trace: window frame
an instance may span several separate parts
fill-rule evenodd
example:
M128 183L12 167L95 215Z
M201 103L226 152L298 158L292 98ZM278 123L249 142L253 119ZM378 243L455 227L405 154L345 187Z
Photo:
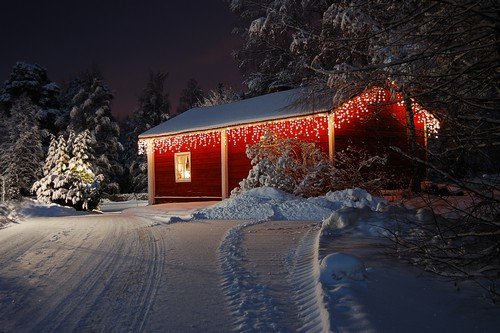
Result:
M191 152L176 152L178 153L174 153L174 174L175 182L178 183L182 183L191 182L192 180L192 165ZM178 171L177 166L178 168L178 157L182 157L180 156L188 156L189 165L189 169L187 170L190 174L189 178L179 178L177 177Z

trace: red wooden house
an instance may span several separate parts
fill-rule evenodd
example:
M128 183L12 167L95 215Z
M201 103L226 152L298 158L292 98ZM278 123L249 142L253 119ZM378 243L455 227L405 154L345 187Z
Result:
M148 165L148 188L150 204L169 201L179 201L223 199L248 175L251 165L245 153L246 145L256 143L265 132L271 130L284 137L293 137L315 143L333 162L335 151L344 149L349 145L360 146L370 151L384 150L389 156L389 162L393 167L406 168L408 164L387 147L396 145L406 151L407 133L405 110L400 96L394 96L388 91L374 87L338 106L332 105L330 98L314 96L305 89L297 89L279 92L217 106L193 108L139 135L139 150L147 153ZM425 144L426 132L437 130L438 123L430 114L414 103L415 124L421 143Z

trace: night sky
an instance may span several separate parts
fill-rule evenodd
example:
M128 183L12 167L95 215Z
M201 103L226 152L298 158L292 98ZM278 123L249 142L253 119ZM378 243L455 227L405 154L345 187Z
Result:
M128 0L116 1L43 1L4 1L0 6L0 34L1 38L0 59L0 82L7 80L13 65L19 60L38 64L46 68L50 79L60 84L79 72L96 64L102 71L106 81L114 93L113 112L119 120L137 108L137 96L145 84L149 69L168 71L167 87L174 109L177 104L180 93L190 76L196 78L205 91L215 88L218 82L223 82L241 91L243 79L229 53L241 43L231 32L239 18L230 12L228 4L224 0L168 1L163 0L135 1Z

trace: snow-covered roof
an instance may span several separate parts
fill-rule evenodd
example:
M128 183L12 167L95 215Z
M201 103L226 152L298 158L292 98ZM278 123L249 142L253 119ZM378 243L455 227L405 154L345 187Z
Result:
M290 90L278 92L221 105L195 108L188 110L181 114L158 125L139 135L139 138L144 138L185 133L190 132L207 130L241 125L264 121L287 118L323 112L328 111L332 109L332 99L312 94L307 88L299 88Z

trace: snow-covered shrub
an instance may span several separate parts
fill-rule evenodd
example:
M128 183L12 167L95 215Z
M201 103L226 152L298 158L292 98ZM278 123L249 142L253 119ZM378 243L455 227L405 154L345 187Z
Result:
M313 197L323 195L330 191L335 191L356 187L363 188L371 192L378 192L387 181L385 169L386 157L369 154L365 151L349 147L344 151L337 152L335 159L335 164L330 164L328 160L315 145L295 138L281 138L273 132L267 132L256 144L248 146L246 153L251 160L252 168L249 172L248 176L239 183L239 187L232 191L232 195L237 195L244 191L263 186L274 187L293 194L305 197Z
M91 169L91 155L89 151L89 146L92 141L92 138L88 130L77 135L71 134L69 137L70 141L67 145L65 138L60 135L58 139L53 138L51 142L44 166L44 177L34 183L31 191L37 194L37 200L47 203L57 203L62 205L74 207L78 210L91 210L97 207L101 196L101 189L100 184L103 179L102 175L96 176Z
M362 260L355 256L348 254L337 252L328 255L322 259L320 266L320 279L323 284L330 285L334 284L337 280L348 279L360 281L365 280L365 266Z
M263 186L274 187L289 193L294 193L296 189L306 175L314 171L323 159L322 153L315 147L313 143L308 143L295 138L281 138L276 134L272 132L266 132L256 144L247 146L246 154L251 160L252 168L249 172L248 176L239 183L240 187L233 190L232 194L237 194L244 191Z

